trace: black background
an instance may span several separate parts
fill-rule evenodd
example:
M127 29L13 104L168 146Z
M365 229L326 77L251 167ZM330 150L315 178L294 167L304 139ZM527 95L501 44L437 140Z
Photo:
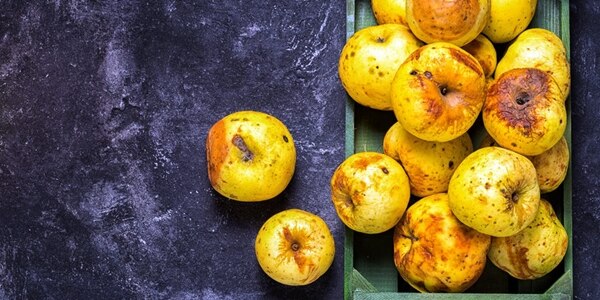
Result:
M43 2L1 1L0 11L0 298L93 299L141 298L156 299L342 298L343 283L343 229L330 203L328 181L333 170L344 158L344 93L337 76L337 59L345 40L345 1L117 1L56 0ZM572 112L573 236L574 244L575 298L600 298L600 277L596 269L600 259L596 238L600 233L598 134L600 79L598 64L600 2L571 1ZM207 181L204 145L208 128L224 115L245 108L271 113L286 123L296 142L299 160L293 181L282 195L263 203L241 203L227 200L214 192ZM264 221L276 212L293 207L305 209L323 217L335 235L338 253L331 269L314 284L306 287L285 287L264 276L254 258L253 238Z

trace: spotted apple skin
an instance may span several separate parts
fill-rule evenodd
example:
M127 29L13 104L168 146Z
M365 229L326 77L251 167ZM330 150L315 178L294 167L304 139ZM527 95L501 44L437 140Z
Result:
M263 271L270 277L276 281L286 285L296 286L307 285L317 280L330 268L335 256L335 246L334 239L325 221L320 217L312 213L298 209L289 209L274 215L267 220L260 229L255 240L255 251L258 263Z
M244 201L262 201L272 199L281 193L287 186L291 180L295 171L296 155L294 140L289 130L280 120L273 116L262 112L254 111L239 111L226 116L214 124L209 130L206 141L206 150L208 173L209 180L213 188L222 195L233 200Z

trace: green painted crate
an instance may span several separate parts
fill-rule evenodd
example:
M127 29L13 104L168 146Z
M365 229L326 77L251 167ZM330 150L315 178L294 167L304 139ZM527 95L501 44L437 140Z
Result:
M493 297L499 299L569 299L573 297L572 230L571 196L572 192L571 170L559 189L549 194L544 195L552 204L569 235L569 247L563 262L549 274L539 279L527 281L514 279L488 262L481 277L469 290L461 294L423 294L418 292L402 280L394 266L393 257L392 230L381 234L369 235L358 233L346 228L344 260L344 299L485 299ZM356 104L348 96L346 108L346 156L363 151L372 151L383 152L382 145L383 136L387 130L395 121L394 113L373 110ZM570 48L569 33L569 0L538 0L537 12L529 27L542 27L552 31L562 38L568 53ZM347 39L359 29L376 24L370 5L370 0L347 0ZM568 116L568 121L565 137L571 146L571 112L570 99L566 101Z

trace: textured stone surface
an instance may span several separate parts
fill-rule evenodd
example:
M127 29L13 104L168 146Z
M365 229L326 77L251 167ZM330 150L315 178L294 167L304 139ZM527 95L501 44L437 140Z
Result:
M336 165L344 158L344 133L343 112L345 95L337 77L337 59L345 37L345 3L341 1L117 1L56 0L42 2L2 1L0 8L0 298L141 298L210 299L314 296L341 298L343 282L343 229L330 202L328 180ZM287 124L296 141L298 156L296 174L287 190L275 199L261 203L239 203L225 199L212 190L207 179L204 145L208 128L222 116L240 109L260 110L274 115ZM271 280L260 269L254 257L254 236L264 221L274 213L295 206L321 215L335 234L338 252L333 267L317 283L307 287L287 288Z

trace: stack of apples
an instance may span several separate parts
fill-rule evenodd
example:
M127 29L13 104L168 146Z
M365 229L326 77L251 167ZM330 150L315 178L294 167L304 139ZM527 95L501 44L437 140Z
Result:
M392 111L397 121L387 132L383 140L383 152L357 152L341 163L331 177L332 202L342 222L357 233L376 234L393 229L394 263L402 278L420 292L463 292L477 281L489 261L515 278L526 280L542 277L558 266L569 247L567 232L544 195L557 189L565 179L569 163L569 149L564 135L567 123L566 101L570 91L570 68L565 47L557 35L546 29L529 27L537 6L537 0L372 0L372 9L378 24L361 29L349 38L339 57L339 77L350 98L369 109ZM475 134L483 139L474 146Z

